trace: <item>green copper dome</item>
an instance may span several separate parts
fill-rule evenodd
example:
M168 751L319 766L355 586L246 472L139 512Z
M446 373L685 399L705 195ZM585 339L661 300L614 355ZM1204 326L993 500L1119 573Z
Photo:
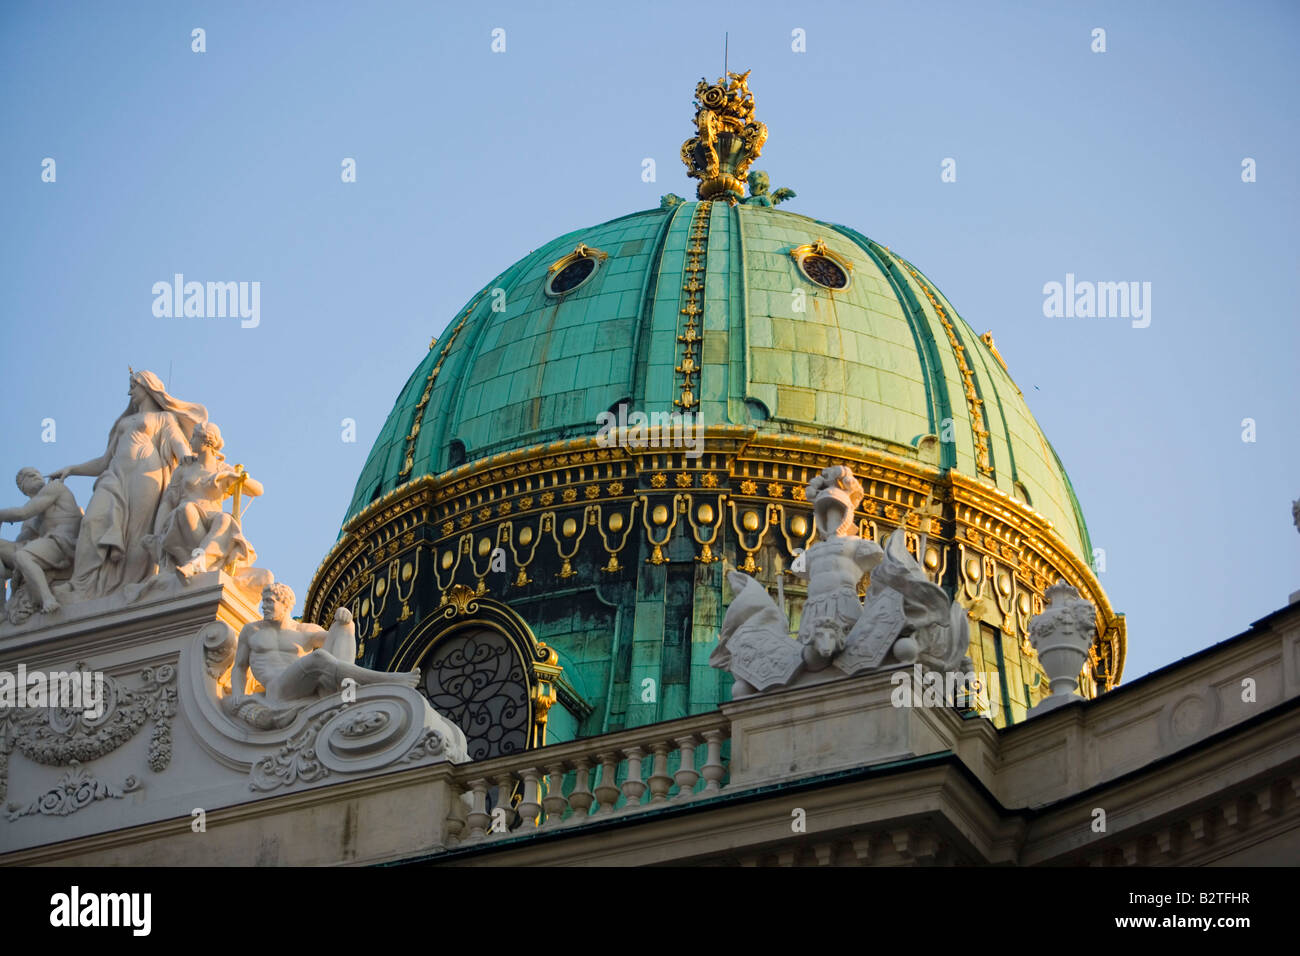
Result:
M683 399L679 316L690 259L700 255L704 270L701 366L687 405L706 425L733 424L831 439L920 459L992 485L1041 513L1086 564L1092 553L1084 521L1064 470L988 338L977 336L930 281L905 259L851 229L757 204L710 204L707 229L692 233L698 202L640 212L557 237L488 282L452 321L405 383L360 475L346 518L402 483L501 452L599 432L599 415L622 403L646 413L673 411ZM564 273L568 262L595 260Z

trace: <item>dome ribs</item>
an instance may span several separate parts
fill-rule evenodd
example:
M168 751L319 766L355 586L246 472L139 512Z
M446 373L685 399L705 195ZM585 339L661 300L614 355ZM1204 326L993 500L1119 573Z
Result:
M854 242L876 265L889 283L908 323L921 364L931 434L939 435L942 421L953 418L947 386L943 383L943 373L935 339L921 307L888 250L852 229L832 224L828 225ZM940 441L940 464L944 470L957 468L955 443Z
M895 257L907 270L913 279L926 294L947 336L963 380L975 442L977 471L983 476L992 479L995 473L989 442L989 421L981 390L965 354L965 347L943 305L939 302L934 288L914 267L899 257Z

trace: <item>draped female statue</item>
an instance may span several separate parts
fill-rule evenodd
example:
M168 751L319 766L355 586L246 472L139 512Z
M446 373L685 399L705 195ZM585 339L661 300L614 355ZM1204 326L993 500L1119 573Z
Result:
M161 380L149 371L131 372L128 405L111 428L105 452L100 457L55 471L50 477L61 478L75 475L96 477L93 493L85 511L77 543L71 589L75 600L104 596L127 585L139 583L154 573L157 566L143 539L153 531L160 498L176 465L192 453L188 438L196 425L208 420L205 406L181 401L168 394Z

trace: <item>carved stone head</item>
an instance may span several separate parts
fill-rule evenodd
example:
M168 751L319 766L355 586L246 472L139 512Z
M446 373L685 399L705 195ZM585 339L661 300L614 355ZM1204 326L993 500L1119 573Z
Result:
M844 648L844 630L831 620L821 620L813 628L812 645L820 655L828 659L832 657Z
M210 447L214 453L219 453L224 445L220 430L215 423L205 421L196 424L190 439L191 446L195 454L201 453L204 447Z
M40 471L33 467L23 467L17 472L16 483L19 490L29 497L37 493L44 484L44 479Z
M296 601L296 595L288 585L277 582L266 586L262 592L262 601L261 606L264 620L271 621L280 621L289 616Z
M856 535L854 512L864 496L864 490L848 466L829 466L807 485L806 497L812 503L819 534L824 538Z

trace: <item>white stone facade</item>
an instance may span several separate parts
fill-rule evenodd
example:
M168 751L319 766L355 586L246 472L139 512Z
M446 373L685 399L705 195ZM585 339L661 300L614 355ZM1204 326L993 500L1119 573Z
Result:
M0 640L0 669L86 666L106 672L126 694L118 707L141 706L144 717L131 737L99 754L89 743L78 768L34 760L18 745L11 713L3 739L8 805L26 809L78 771L110 791L82 782L77 810L0 815L0 862L11 864L329 865L408 861L438 865L875 864L943 863L1161 865L1293 863L1300 855L1300 605L1282 609L1241 634L1092 701L1074 700L1005 730L947 707L899 706L889 671L755 694L707 714L474 763L458 763L420 749L422 737L410 720L377 758L347 764L359 751L322 759L326 772L257 776L259 760L273 771L294 755L293 737L321 715L311 710L276 743L254 731L220 733L197 660L197 633L217 619L237 628L256 616L239 591L217 579L178 595L74 623L30 630ZM397 728L408 686L382 684L359 688L357 708L390 714L387 726ZM389 703L365 709L368 692ZM194 809L204 810L204 830L196 831Z

